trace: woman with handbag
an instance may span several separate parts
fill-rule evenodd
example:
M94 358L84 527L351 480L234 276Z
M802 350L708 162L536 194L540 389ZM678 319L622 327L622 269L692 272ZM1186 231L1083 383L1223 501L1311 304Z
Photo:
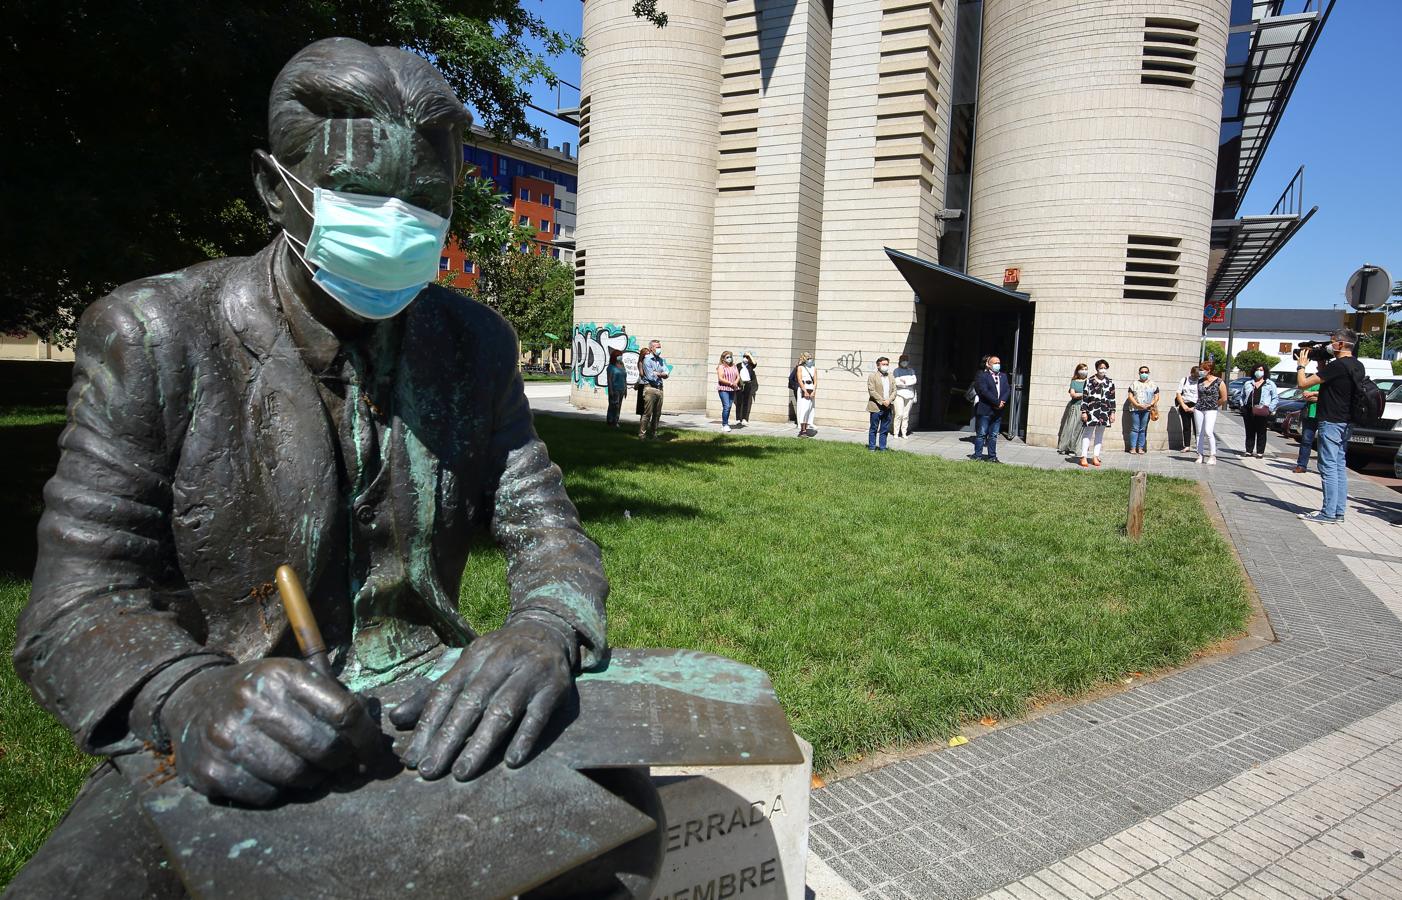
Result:
M1195 425L1197 432L1197 464L1216 465L1216 449L1215 422L1220 408L1227 404L1227 390L1225 382L1213 372L1213 361L1209 359L1200 363L1200 379L1198 383L1197 404L1194 410Z
M1253 371L1252 380L1244 386L1241 407L1245 430L1245 442L1244 453L1249 456L1253 455L1257 458L1263 458L1266 445L1267 427L1278 405L1278 391L1274 383L1266 378L1266 372L1263 366L1257 366Z
M1138 373L1138 380L1130 384L1129 391L1131 432L1129 453L1141 455L1147 453L1147 437L1148 425L1151 420L1157 421L1157 405L1161 389L1151 380L1149 366L1140 366Z

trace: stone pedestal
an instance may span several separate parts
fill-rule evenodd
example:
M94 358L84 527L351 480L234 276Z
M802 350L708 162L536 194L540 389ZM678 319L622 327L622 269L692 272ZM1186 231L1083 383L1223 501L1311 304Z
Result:
M698 767L654 767L651 772L662 802L666 821L665 853L660 874L652 895L655 900L717 900L773 898L804 899L812 748L799 737L804 759L801 764Z

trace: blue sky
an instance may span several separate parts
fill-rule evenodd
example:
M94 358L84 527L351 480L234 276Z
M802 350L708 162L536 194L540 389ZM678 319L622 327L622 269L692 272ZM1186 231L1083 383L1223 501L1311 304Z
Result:
M1402 32L1402 0L1339 0L1299 82L1241 209L1242 215L1267 214L1298 167L1305 165L1305 206L1319 205L1319 211L1239 297L1240 306L1315 308L1343 305L1343 289L1349 275L1363 262L1384 266L1395 279L1402 279L1402 146L1402 80L1396 65L1396 39ZM582 26L582 4L574 0L523 0L524 7L541 14L551 26L577 36ZM546 129L552 144L577 141L577 130L546 115L530 112L530 121ZM578 85L580 60L574 56L555 59L556 71L567 81ZM550 108L554 98L541 86L538 104ZM573 106L578 95L568 90L563 102Z

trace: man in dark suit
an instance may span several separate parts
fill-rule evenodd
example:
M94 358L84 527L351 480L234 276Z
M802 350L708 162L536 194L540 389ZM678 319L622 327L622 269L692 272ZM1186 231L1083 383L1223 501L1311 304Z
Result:
M1002 420L1003 412L1011 396L1011 388L1008 376L1001 372L1001 360L994 355L985 359L985 369L975 377L975 389L978 399L975 405L976 429L973 454L969 458L997 463L996 443ZM985 445L988 451L984 456Z
M426 778L474 776L504 748L507 766L521 766L578 671L604 657L606 582L597 546L589 540L534 427L516 364L516 335L494 311L435 285L409 290L401 313L368 317L354 298L389 296L364 285L332 289L315 244L331 240L332 198L355 210L391 208L387 220L440 222L451 215L468 115L441 75L424 59L396 48L329 38L299 52L276 78L270 100L269 145L252 159L257 190L281 233L254 257L216 260L122 286L87 310L82 319L61 460L46 490L32 597L20 621L14 663L41 703L71 730L82 751L111 757L147 746L172 749L179 776L206 795L260 806L354 762L380 735L352 692L427 672L447 647L467 648L439 683L396 710L395 723L418 728L404 760ZM178 893L151 828L138 815L131 790L108 763L98 769L50 840L11 887L20 895L65 895L107 884L130 896ZM506 554L512 608L501 629L478 638L457 613L459 588L473 530L485 525ZM330 650L335 681L302 663L270 581L284 562L299 573Z

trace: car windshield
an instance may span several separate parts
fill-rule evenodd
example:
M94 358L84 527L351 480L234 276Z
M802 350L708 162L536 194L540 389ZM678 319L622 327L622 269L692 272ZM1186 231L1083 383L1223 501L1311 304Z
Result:
M1393 386L1386 398L1387 402L1402 402L1402 382L1399 382Z
M1288 388L1282 388L1279 393L1279 398L1282 400L1291 400L1298 399L1302 393L1299 388L1290 387Z

